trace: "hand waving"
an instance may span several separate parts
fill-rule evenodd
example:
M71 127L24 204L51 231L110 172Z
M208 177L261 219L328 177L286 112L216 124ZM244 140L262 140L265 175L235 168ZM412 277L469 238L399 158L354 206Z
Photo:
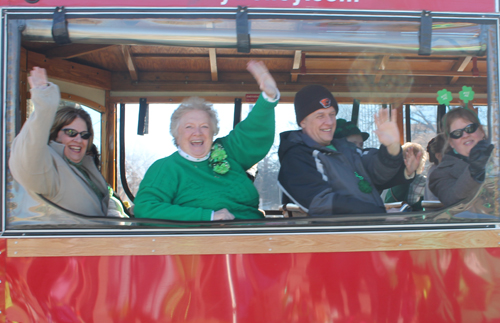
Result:
M420 163L422 156L422 152L420 151L417 152L417 155L415 155L413 147L409 147L406 152L405 156L404 157L404 162L406 167L405 171L407 176L411 176L417 169L420 164Z
M261 90L266 93L269 98L276 98L278 92L277 85L275 81L262 61L256 61L252 60L247 63L247 69L253 76L257 82Z
M469 154L469 168L471 176L476 180L480 182L484 181L485 175L485 166L488 161L494 146L486 140L481 140L472 148Z
M30 72L30 76L28 77L28 81L30 85L31 88L38 88L47 85L48 81L46 70L43 68L38 67L34 67L32 71Z
M377 129L374 131L378 137L381 144L385 145L391 155L395 155L399 154L400 148L400 135L398 127L396 122L397 118L395 113L389 118L389 109L380 109L378 113L374 115L374 118Z

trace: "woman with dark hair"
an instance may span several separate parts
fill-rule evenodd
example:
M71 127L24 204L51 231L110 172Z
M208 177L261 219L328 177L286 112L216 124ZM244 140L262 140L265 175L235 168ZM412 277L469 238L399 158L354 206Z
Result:
M445 138L445 142L444 155L442 160L434 171L429 175L429 188L446 207L463 199L473 196L477 191L485 179L485 167L488 160L494 147L486 140L486 136L484 131L475 112L464 108L456 108L447 113L443 119L443 126Z
M441 133L435 137L430 140L427 146L427 151L429 156L429 160L432 164L428 171L425 191L424 196L424 200L429 201L438 201L438 198L430 191L429 186L429 179L431 174L437 167L441 161L443 157L443 151L445 143L445 136Z
M28 79L31 89L31 98L36 109L26 122L18 135L13 142L9 164L13 177L37 200L39 194L65 209L81 214L91 216L108 216L109 195L108 186L89 153L93 144L93 132L91 118L84 110L70 107L66 107L57 111L60 99L59 88L55 84L48 82L45 68L34 67ZM118 215L114 209L109 215Z

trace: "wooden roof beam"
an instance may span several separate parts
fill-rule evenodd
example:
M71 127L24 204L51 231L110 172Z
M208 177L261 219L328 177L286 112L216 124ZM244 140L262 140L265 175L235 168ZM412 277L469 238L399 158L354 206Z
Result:
M107 45L85 44L69 44L57 47L56 47L46 51L44 55L48 58L53 58L68 59L88 54L106 49L114 45Z
M211 78L214 82L218 81L218 73L217 62L216 49L214 48L210 48L209 51L210 64L211 74Z
M130 46L128 45L122 45L121 47L124 59L130 74L132 82L138 82L138 77L137 70L133 61L129 50Z
M472 59L472 56L467 56L463 58L456 62L452 69L452 71L463 72ZM459 77L460 76L455 76L450 80L449 84L453 85L454 84L456 83Z
M405 70L386 70L382 72L378 70L350 69L325 70L311 69L307 69L307 72L301 73L300 71L292 70L290 74L309 75L378 75L380 72L383 75L400 75L407 76L405 75L418 76L428 76L457 77L475 77L472 72L445 71L413 71L409 73ZM476 77L486 77L485 73L484 73Z
M293 66L293 70L299 70L301 66L301 62L302 52L301 50L296 50L294 56ZM291 74L291 82L297 82L298 78L298 74Z
M391 55L384 55L378 59L374 67L374 69L381 71L383 71L385 70ZM383 74L384 73L379 73L377 74L376 74L374 82L377 83L379 83Z
M46 68L48 76L57 79L80 85L87 86L94 88L107 90L111 89L111 72L104 70L60 59L50 59L43 55L38 53L27 51L27 58L28 62L27 66L27 70L31 70L35 66Z

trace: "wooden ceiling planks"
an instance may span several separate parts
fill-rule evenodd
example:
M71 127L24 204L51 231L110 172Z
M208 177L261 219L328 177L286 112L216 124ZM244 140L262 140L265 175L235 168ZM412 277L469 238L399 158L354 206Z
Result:
M467 56L462 58L461 58L456 62L452 68L452 71L456 71L461 72L465 70L471 61L472 60L472 56ZM449 84L455 84L457 81L459 77L460 76L455 76L450 80Z
M139 70L145 72L194 72L204 72L208 73L211 71L210 64L210 60L208 55L204 56L191 56L187 57L185 56L165 57L153 56L155 57L134 56L136 65Z
M131 79L134 83L138 81L137 69L133 60L130 51L130 47L132 46L126 45L121 45L122 53L123 53L123 57L128 68Z
M106 49L113 45L105 45L83 44L69 44L58 47L55 47L48 50L43 53L49 58L55 58L68 59L72 58L77 57Z
M204 55L209 56L209 48L193 47L166 46L141 45L132 45L131 48L131 53L134 55L152 55L156 54L163 55ZM220 51L220 49L217 50Z
M29 71L35 66L44 67L47 71L47 76L77 84L99 89L110 90L111 88L111 73L105 70L83 65L65 60L59 59L49 59L44 55L33 52L27 52L27 70Z
M29 43L23 42L23 47L38 52L69 59L62 60L70 65L75 63L109 73L109 86L112 91L129 91L160 92L164 91L201 92L259 92L252 77L246 70L246 64L250 59L263 60L277 81L281 91L292 93L307 84L316 83L325 85L337 93L349 93L353 97L381 97L381 93L396 93L399 91L410 100L421 100L422 96L430 96L443 88L458 93L463 85L473 86L476 93L486 93L486 62L484 57L478 57L479 77L473 77L471 57L464 57L437 55L425 57L407 54L326 52L312 52L287 50L254 49L249 53L238 53L236 49L224 48L204 48L139 45L113 46L72 44L58 47L53 44ZM58 71L58 77L64 77L62 73ZM102 83L96 87L105 87ZM83 84L90 82L90 77ZM68 78L72 77L70 72Z
M252 58L236 59L232 57L226 57L218 56L218 68L220 72L233 72L246 73L246 67L248 62L252 59L263 61L270 72L288 72L290 68L293 64L293 57L264 58Z
M70 60L78 63L84 65L86 65L106 70L112 72L127 71L128 73L128 68L123 55L122 47L118 45L114 45L107 48L103 50L90 53L76 57Z

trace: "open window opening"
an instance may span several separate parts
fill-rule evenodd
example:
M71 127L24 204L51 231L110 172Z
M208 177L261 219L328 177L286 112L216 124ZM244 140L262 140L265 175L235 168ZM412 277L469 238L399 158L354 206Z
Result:
M394 113L400 113L402 138L425 145L438 131L436 92L447 88L453 95L450 106L464 105L458 95L463 86L471 87L476 94L470 106L477 107L480 119L493 142L497 123L498 97L498 66L496 25L491 21L436 19L432 26L431 56L419 56L419 17L400 19L396 17L374 19L327 17L314 20L299 16L287 19L250 19L252 46L249 54L238 53L238 45L234 40L235 21L224 17L195 19L168 17L161 19L137 18L81 18L67 15L72 44L61 46L52 41L50 18L18 20L18 24L26 24L19 38L19 48L27 57L26 69L20 73L13 67L6 68L7 73L23 76L30 67L60 62L79 71L88 70L88 76L76 78L70 71L52 71L54 78L95 87L104 94L106 100L95 114L94 131L103 137L95 140L106 164L103 175L123 199L127 198L121 188L118 133L121 117L119 105L125 104L126 115L125 134L125 177L131 193L135 195L146 170L154 161L175 151L169 131L170 115L183 98L194 95L202 97L213 103L218 112L220 128L219 137L230 132L234 123L234 98L243 99L242 120L253 106L250 98L260 92L244 68L249 59L263 60L277 81L282 95L281 102L276 109L276 128L275 141L269 153L257 166L258 172L254 183L260 194L260 208L267 211L279 211L282 193L275 182L280 165L276 155L280 132L297 129L293 105L294 94L306 84L321 84L330 89L340 103L339 119L353 120L353 100L359 100L360 104L356 117L358 127L371 135L364 147L376 148L380 145L374 133L373 113L381 106L390 107ZM412 214L407 218L417 223L445 212L455 214L465 208L473 214L489 214L488 220L496 220L495 209L496 191L489 188L498 176L497 162L492 161L487 171L488 182L475 198L453 210ZM149 133L142 136L136 135L139 98L147 98L149 105ZM386 218L354 216L341 219L327 219L326 224L349 223L380 224ZM15 192L7 186L8 218L16 209ZM293 225L299 220L283 219L282 226ZM8 103L5 108L15 111L18 105ZM13 137L12 132L7 140L7 151ZM237 221L222 226L239 226ZM15 128L13 123L7 125L9 132ZM165 222L165 227L172 227L172 223ZM44 214L45 209L38 209L39 214ZM11 48L16 41L9 39ZM28 219L20 224L30 224Z

